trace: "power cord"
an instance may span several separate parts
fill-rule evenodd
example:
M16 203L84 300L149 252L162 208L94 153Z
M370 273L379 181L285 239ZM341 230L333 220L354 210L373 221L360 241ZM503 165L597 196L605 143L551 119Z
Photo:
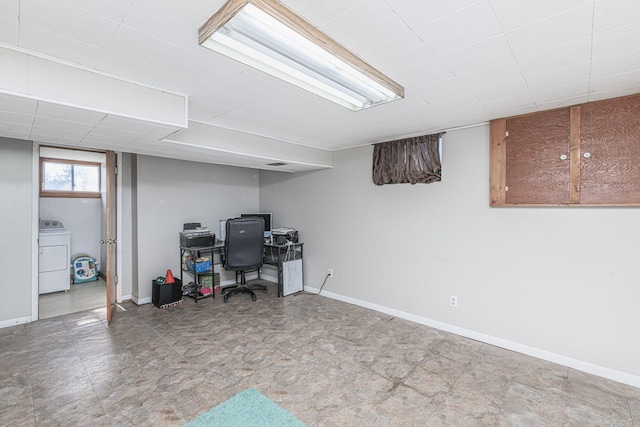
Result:
M313 295L319 295L321 292L326 283L327 280L330 276L330 274L327 274L318 292L316 293L311 292L307 291L306 290L301 292L301 293ZM298 293L294 295L298 295L300 293Z

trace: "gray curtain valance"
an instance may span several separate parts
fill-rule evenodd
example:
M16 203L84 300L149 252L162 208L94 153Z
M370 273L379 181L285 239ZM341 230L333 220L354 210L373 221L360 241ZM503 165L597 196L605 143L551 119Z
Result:
M441 163L439 151L439 142L442 134L433 134L374 144L373 165L373 171L372 175L373 181L376 185L408 183L415 184L437 182L441 180Z

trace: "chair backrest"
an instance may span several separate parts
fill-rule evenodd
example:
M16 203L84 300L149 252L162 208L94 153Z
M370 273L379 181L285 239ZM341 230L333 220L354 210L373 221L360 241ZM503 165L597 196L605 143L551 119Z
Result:
M225 248L223 265L226 270L244 270L249 269L258 268L263 264L264 241L264 219L257 217L250 217L246 218L237 218L227 220L226 225Z

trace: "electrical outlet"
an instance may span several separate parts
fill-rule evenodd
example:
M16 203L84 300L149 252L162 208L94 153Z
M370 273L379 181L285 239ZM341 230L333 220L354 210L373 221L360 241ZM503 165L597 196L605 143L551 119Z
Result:
M450 295L450 298L449 303L451 307L457 308L458 300L457 301L457 296L453 295Z
M330 268L328 271L329 278L330 276L332 279L333 275L333 269Z

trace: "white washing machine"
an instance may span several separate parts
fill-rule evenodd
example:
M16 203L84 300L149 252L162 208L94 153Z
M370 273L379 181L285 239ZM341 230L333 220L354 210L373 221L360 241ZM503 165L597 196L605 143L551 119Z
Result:
M60 221L52 220L40 220L39 241L39 294L63 291L68 291L70 287L70 232L64 228L64 224Z

